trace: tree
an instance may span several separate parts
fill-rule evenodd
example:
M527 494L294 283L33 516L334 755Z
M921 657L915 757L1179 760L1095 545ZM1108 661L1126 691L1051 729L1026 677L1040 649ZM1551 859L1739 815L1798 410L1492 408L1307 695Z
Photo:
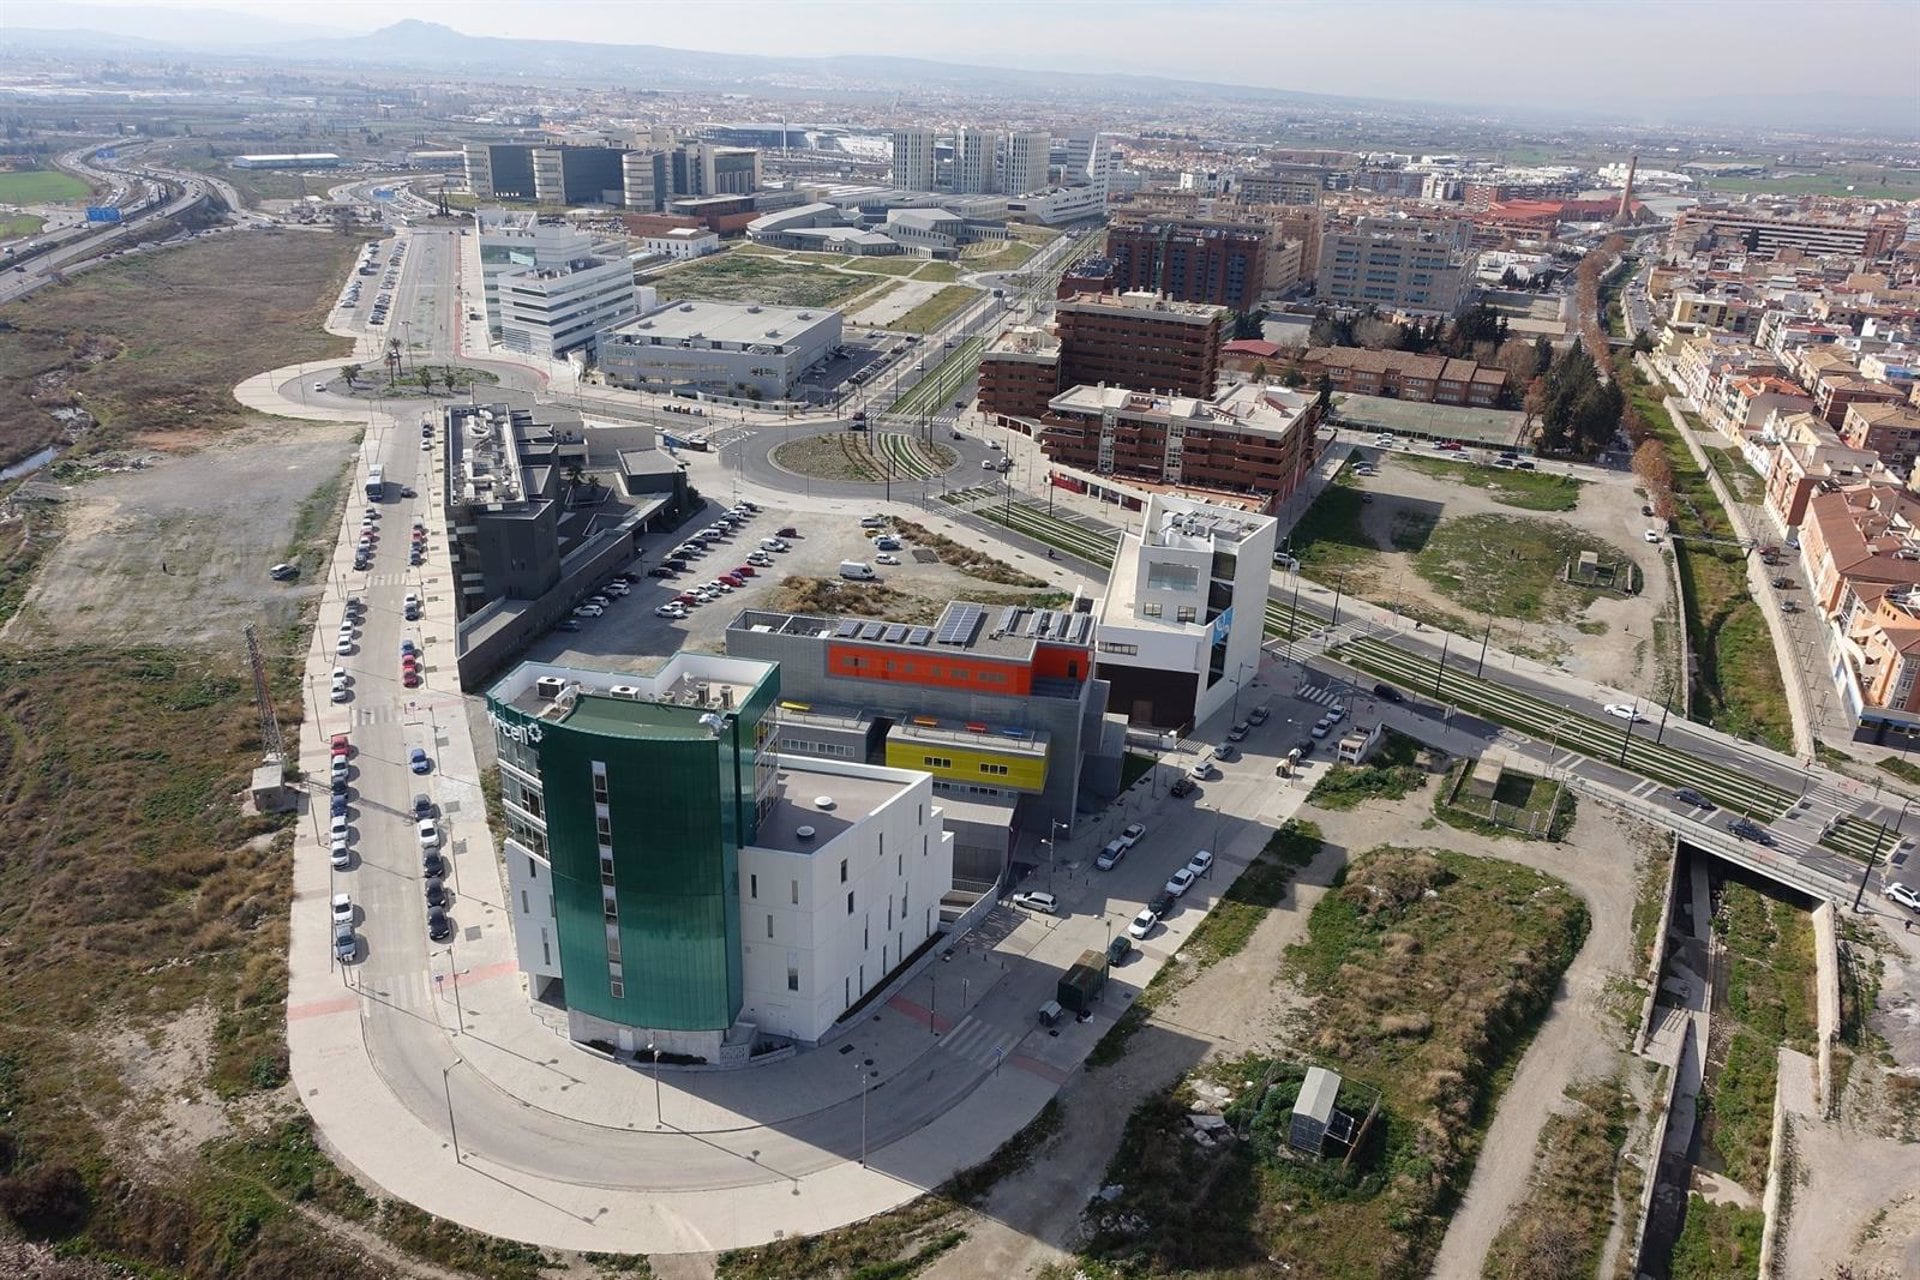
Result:
M1655 514L1662 519L1670 520L1675 512L1674 477L1670 458L1663 444L1658 440L1649 438L1640 443L1632 457L1633 471L1646 490Z
M1254 382L1262 384L1267 380L1269 371L1264 361L1257 361L1251 371L1251 377Z
M1280 379L1282 385L1289 388L1296 388L1302 386L1306 378L1297 366L1289 365L1282 373Z
M339 372L347 383L350 389L354 388L357 380L363 372L363 367L357 363L344 365Z
M1236 311L1232 314L1230 324L1230 340L1258 340L1264 335L1261 326L1264 316L1262 312L1245 313Z
M1534 375L1544 375L1552 364L1555 354L1554 345L1543 334L1534 341Z
M1317 418L1324 420L1330 412L1333 389L1331 376L1323 370L1319 376L1317 387L1317 394L1314 406Z

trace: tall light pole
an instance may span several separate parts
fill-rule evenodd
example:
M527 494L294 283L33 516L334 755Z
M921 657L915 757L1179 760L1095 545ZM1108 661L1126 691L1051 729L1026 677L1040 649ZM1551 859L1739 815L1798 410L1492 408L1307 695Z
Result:
M868 1139L867 1104L867 1095L869 1079L869 1071L864 1062L859 1068L861 1083L861 1147L860 1166L865 1167L867 1163Z
M1867 883L1876 864L1878 855L1886 843L1887 825L1884 819L1874 843L1870 848L1867 863L1856 891L1852 906L1853 911L1858 913ZM1909 807L1912 803L1912 797L1908 797L1904 802L1893 829L1897 847L1900 830Z
M458 1140L453 1108L451 1101L449 1076L452 1069L463 1062L462 1058L456 1057L453 1062L443 1068L443 1093L446 1103L451 1139L457 1163L463 1162Z
M655 1088L656 1114L656 1129L664 1128L659 1069L659 1053L651 1031L649 1031L648 1051L652 1069L653 1080Z
M1476 669L1476 680L1484 676L1484 667L1490 641L1491 622L1492 612L1490 606L1487 611L1485 627L1483 631L1483 641Z
M1638 699L1629 707L1629 713L1625 720L1622 743L1618 759L1618 763L1624 767L1634 725L1638 719Z

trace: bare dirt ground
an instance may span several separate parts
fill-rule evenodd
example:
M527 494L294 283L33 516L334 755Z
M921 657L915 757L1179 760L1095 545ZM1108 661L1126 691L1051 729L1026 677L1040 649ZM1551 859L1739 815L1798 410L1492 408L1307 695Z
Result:
M1920 1085L1920 934L1884 927L1880 995L1868 1026L1886 1040L1891 1064L1865 1057L1853 1064L1836 1121L1795 1116L1793 1201L1781 1247L1782 1275L1825 1277L1845 1261L1862 1280L1920 1275L1920 1147L1913 1129L1918 1109L1911 1098Z
M1464 615L1472 611L1438 593L1414 571L1412 553L1392 550L1391 533L1396 519L1414 511L1448 520L1484 513L1551 520L1568 524L1628 553L1643 572L1645 587L1638 597L1597 596L1582 618L1605 626L1604 632L1586 635L1571 624L1531 625L1494 618L1493 644L1560 662L1572 675L1655 697L1662 691L1662 676L1653 642L1654 620L1672 607L1672 581L1659 547L1644 542L1645 520L1630 476L1610 474L1583 485L1575 509L1564 512L1535 512L1495 503L1488 491L1395 463L1394 454L1385 454L1380 475L1354 481L1376 497L1364 512L1364 529L1380 548L1374 600L1391 606L1397 599L1418 607Z
M1599 811L1584 813L1563 846L1486 839L1430 822L1431 785L1401 801L1333 813L1308 806L1299 815L1320 825L1328 846L1282 905L1267 915L1244 951L1212 967L1183 989L1136 1034L1119 1064L1076 1075L1062 1091L1063 1129L1025 1171L1001 1183L969 1228L969 1238L923 1274L931 1280L1028 1276L1069 1256L1084 1208L1098 1186L1133 1106L1210 1057L1272 1049L1285 1042L1288 1017L1302 999L1279 975L1285 947L1305 936L1307 917L1349 855L1382 844L1437 847L1512 860L1562 877L1587 901L1594 926L1501 1104L1435 1275L1477 1275L1481 1259L1512 1205L1525 1193L1539 1130L1572 1079L1610 1071L1625 1029L1607 1007L1606 979L1629 966L1636 880L1633 862L1623 855L1620 824Z
M946 286L939 282L915 281L901 281L900 287L889 290L856 313L848 317L851 322L866 326L883 326L891 323L931 298Z
M165 457L143 470L107 475L73 487L62 508L65 532L38 575L36 584L0 638L13 645L42 646L94 643L178 645L232 644L247 621L259 624L264 635L292 622L318 584L277 584L266 575L269 566L287 557L300 506L317 488L335 479L356 448L357 427L275 421L215 438L196 452ZM339 530L331 520L317 532L329 547Z

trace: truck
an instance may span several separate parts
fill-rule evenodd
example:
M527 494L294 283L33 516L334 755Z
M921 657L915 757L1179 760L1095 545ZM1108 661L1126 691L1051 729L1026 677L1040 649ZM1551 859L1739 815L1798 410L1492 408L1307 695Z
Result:
M1061 1008L1078 1016L1090 1014L1106 983L1108 974L1108 961L1104 951L1091 949L1083 952L1074 965L1058 980L1055 999Z

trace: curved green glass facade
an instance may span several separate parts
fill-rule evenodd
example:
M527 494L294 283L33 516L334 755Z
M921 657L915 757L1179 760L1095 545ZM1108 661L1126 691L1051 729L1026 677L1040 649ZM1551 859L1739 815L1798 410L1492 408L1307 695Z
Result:
M532 719L509 705L491 703L498 721L537 726L536 752L543 796L560 964L569 1008L607 1021L648 1030L720 1031L732 1026L742 1006L742 953L739 915L738 850L755 836L755 771L766 713L778 696L778 671L771 671L742 705L716 717L709 709L582 693L565 719Z

